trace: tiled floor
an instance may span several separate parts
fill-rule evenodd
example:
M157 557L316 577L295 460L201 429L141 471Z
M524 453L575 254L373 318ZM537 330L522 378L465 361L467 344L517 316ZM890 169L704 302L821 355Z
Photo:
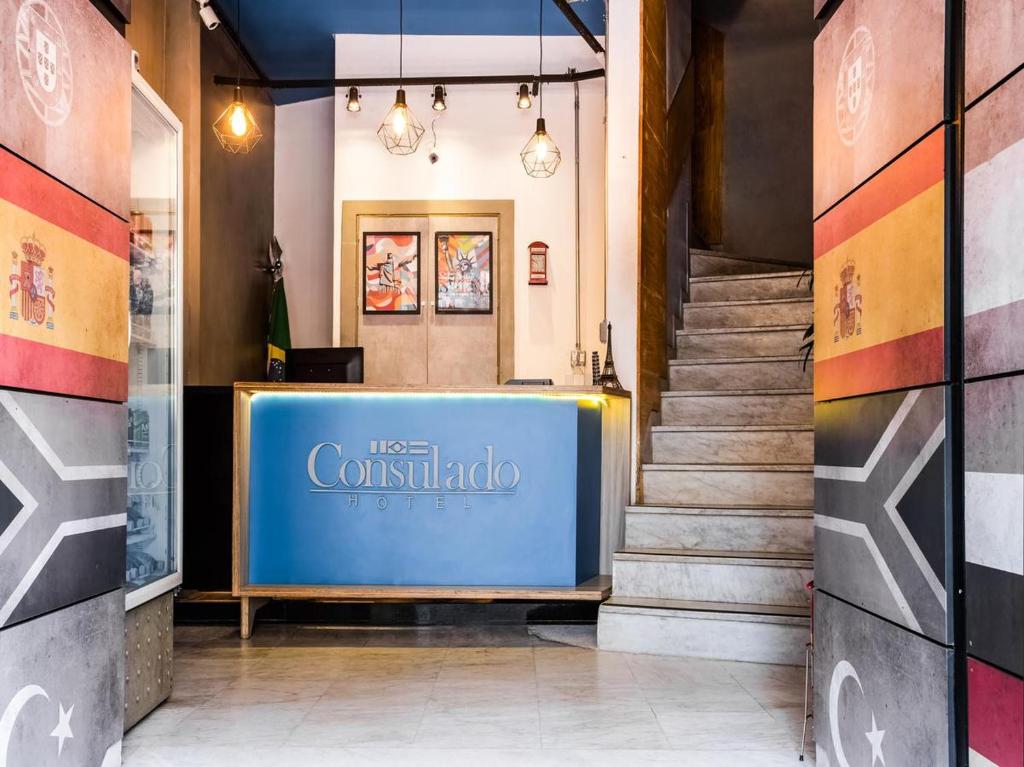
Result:
M236 631L219 627L185 627L176 630L175 690L171 699L127 735L124 746L126 767L315 767L321 765L488 765L604 765L669 764L684 767L768 767L797 765L801 720L803 669L602 652L593 649L593 628L567 628L561 634L582 647L541 640L522 627L371 629L260 626L250 643L239 640Z

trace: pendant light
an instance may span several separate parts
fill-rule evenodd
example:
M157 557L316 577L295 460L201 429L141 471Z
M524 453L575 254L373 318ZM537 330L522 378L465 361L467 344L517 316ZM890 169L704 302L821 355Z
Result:
M388 152L398 155L407 155L415 152L426 130L407 106L405 90L401 86L403 75L404 31L404 0L399 0L400 22L400 67L399 86L394 104L386 115L377 133Z
M540 115L537 120L535 132L520 153L522 162L528 175L538 178L547 178L554 174L561 160L561 154L551 137L547 132L543 112L543 84L538 78L539 111ZM539 15L540 21L539 44L539 78L543 76L543 6L544 0L539 0Z
M240 51L236 51L236 82L233 101L221 114L212 126L222 148L232 153L248 154L262 139L263 134L243 99L240 83ZM241 21L240 0L236 0L236 17L238 24L239 45L241 43Z

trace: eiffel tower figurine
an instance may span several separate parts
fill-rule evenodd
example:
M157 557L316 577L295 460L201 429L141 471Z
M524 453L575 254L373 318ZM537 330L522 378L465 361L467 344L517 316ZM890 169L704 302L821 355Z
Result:
M598 384L609 389L622 389L615 370L612 349L612 326L609 322L607 327L608 337L605 361L603 369L598 379Z

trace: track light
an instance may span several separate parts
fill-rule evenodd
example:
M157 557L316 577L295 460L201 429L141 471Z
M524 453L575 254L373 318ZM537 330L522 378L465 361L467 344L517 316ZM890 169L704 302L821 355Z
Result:
M445 102L446 92L443 85L435 85L433 91L433 97L432 110L440 112L446 110L446 100Z
M530 109L532 105L532 101L528 84L523 83L519 86L517 102L517 108L523 110Z
M348 90L348 96L346 109L350 112L361 112L360 95L357 87L351 86Z

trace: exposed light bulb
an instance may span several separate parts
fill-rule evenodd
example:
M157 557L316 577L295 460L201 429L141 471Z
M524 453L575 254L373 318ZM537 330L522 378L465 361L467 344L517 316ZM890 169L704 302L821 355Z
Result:
M392 123L392 134L399 138L405 132L407 124L406 109L403 107L398 107L395 111Z
M548 152L548 146L547 139L545 134L539 134L537 138L536 149L536 157L538 162L543 162L546 160Z
M240 103L235 103L229 121L230 128L233 134L238 137L244 136L248 129L248 123L243 105Z
M531 108L532 102L529 87L525 82L519 86L517 102L517 108L523 110Z
M358 89L354 86L350 87L348 92L347 111L352 112L357 112L361 111L360 97Z
M434 86L432 108L435 111L446 111L446 95L444 86L440 85Z

